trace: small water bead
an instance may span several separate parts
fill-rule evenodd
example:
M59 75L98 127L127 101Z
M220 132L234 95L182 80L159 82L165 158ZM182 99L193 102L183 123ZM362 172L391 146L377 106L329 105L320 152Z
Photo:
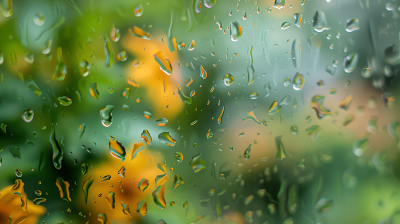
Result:
M127 51L121 51L117 56L118 60L121 61L126 61L128 57L128 56L126 52Z
M118 42L120 38L121 35L119 29L118 29L114 27L111 29L110 36L112 41L114 42Z
M44 25L45 21L45 18L43 13L40 13L36 14L33 18L34 23L38 26L40 26Z
M34 116L34 111L30 109L26 110L25 110L22 115L22 119L26 122L28 123L32 121Z

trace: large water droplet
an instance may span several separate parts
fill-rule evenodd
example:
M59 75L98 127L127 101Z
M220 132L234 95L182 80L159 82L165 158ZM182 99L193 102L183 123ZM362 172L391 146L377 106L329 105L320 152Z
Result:
M101 110L100 109L100 114L101 122L104 127L110 127L112 125L113 121L112 115L112 111L114 107L113 105L107 105L106 107Z
M298 73L297 72L293 79L292 84L293 82L293 89L298 91L302 89L304 84L304 78L302 74Z
M42 26L45 22L45 18L43 13L39 13L37 14L33 17L33 19L34 23L38 26Z
M22 113L22 118L24 121L28 123L32 121L34 116L34 111L30 109L26 110Z
M223 81L225 86L229 86L232 85L234 80L232 75L228 73L224 75Z
M356 69L359 57L357 53L352 53L352 54L345 57L343 64L344 70L346 73L350 73L354 71Z
M239 40L239 39L242 35L242 30L243 28L239 25L240 24L236 21L230 23L230 36L232 41L235 42Z
M301 46L300 41L299 39L295 39L293 42L291 52L293 66L296 68L299 68L301 64Z
M327 25L325 14L321 11L316 11L313 18L313 29L317 32L323 32L324 30L328 30L330 29Z
M356 31L360 29L359 22L360 21L356 18L352 18L354 19L350 19L346 21L345 26L345 30L348 32L352 32Z

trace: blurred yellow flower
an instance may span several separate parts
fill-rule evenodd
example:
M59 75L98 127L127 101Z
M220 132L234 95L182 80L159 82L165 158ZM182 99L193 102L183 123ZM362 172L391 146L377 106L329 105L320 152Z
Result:
M27 199L25 194L20 195L13 191L13 186L8 186L0 191L0 223L9 223L13 224L16 223L33 224L37 223L40 217L45 214L46 210L44 206L36 205L32 202ZM27 211L24 211L21 204L27 202L26 207L24 204L24 209ZM10 223L10 218L12 220Z
M157 168L157 162L161 161L161 158L151 156L149 152L143 150L131 161L127 160L124 162L111 156L106 157L109 158L99 165L89 170L88 174L82 177L82 182L90 178L95 180L89 189L88 202L87 206L84 206L83 199L84 196L82 191L78 200L82 200L78 204L83 205L82 209L87 209L91 214L90 223L96 223L98 214L106 213L108 220L118 220L118 223L123 223L132 220L140 219L141 216L136 212L137 203L144 200L148 203L154 203L151 198L151 194L156 188L154 181L157 175L163 174L163 172ZM147 179L150 183L147 189L141 192L138 187L140 182L143 178ZM127 149L133 148L133 142ZM108 175L112 178L101 178ZM130 210L124 208L127 204ZM110 195L114 195L114 201ZM127 150L129 154L131 150ZM125 169L121 169L122 165Z
M145 88L147 96L145 98L146 102L150 102L155 110L151 112L157 117L164 117L171 121L182 110L184 105L177 92L177 86L182 85L183 81L182 74L178 65L177 52L170 52L166 43L164 44L161 43L161 34L156 36L152 36L150 40L129 36L124 40L127 50L134 54L139 62L139 64L133 63L129 65L126 71L126 75L130 77L134 77L135 81L139 84L140 88ZM169 61L173 71L170 75L163 71L155 59L155 55L161 55Z

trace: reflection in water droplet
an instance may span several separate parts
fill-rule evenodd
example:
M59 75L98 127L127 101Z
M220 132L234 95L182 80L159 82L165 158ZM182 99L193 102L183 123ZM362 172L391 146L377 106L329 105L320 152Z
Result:
M101 110L100 109L100 114L101 122L104 127L110 127L112 125L113 121L112 115L112 111L114 107L113 105L107 105L106 107Z
M299 68L301 64L301 46L300 41L299 39L295 39L293 42L291 52L293 66L296 68Z
M173 139L169 134L169 132L163 132L158 135L158 137L159 141L165 144L170 146L174 146L176 144L176 140Z
M350 19L346 21L345 26L345 30L348 32L352 32L356 31L360 29L359 22L360 21L356 18L352 18L354 19Z
M284 30L285 30L289 28L290 27L290 23L286 22L284 22L283 24L282 22L281 29Z
M310 127L305 130L306 134L311 136L312 140L315 141L321 133L322 130L320 126L318 125L314 125Z
M276 158L282 160L286 158L286 153L284 149L284 146L281 140L282 139L282 135L275 137L275 141L277 150L277 153Z
M139 202L138 201L136 211L139 215L144 216L145 216L145 215L147 212L147 202L143 200Z
M115 208L115 193L111 191L110 191L108 195L108 196L105 197L106 200L110 208L113 209Z
M217 0L204 0L204 6L208 8L213 8L216 4Z
M147 179L143 178L142 181L141 179L138 185L138 187L141 192L145 191L148 187L149 185L149 181Z
M51 50L52 40L53 39L48 39L45 44L42 51L43 54L49 54Z
M112 41L114 42L118 42L120 38L121 35L119 29L118 29L114 27L111 29L110 36Z
M217 120L219 125L223 124L222 123L222 119L224 114L225 106L223 106L222 110Z
M298 135L298 131L297 126L293 125L290 127L290 130L291 134L297 136Z
M193 51L195 48L195 42L196 41L192 40L189 45L188 48L189 51Z
M325 98L325 96L321 95L314 95L311 101L311 106L315 111L317 116L320 120L329 118L332 116L332 112L331 111L327 109L322 105Z
M142 29L138 27L134 26L133 29L133 31L130 27L129 30L127 30L131 33L130 34L136 37L141 38L146 40L150 40L151 39L150 34L151 33L147 33ZM175 47L176 50L176 41L174 45Z
M175 174L174 179L173 187L176 188L180 185L183 184L184 184L184 182L180 175L179 174Z
M182 162L183 160L183 154L180 152L175 152L175 158L178 162Z
M24 60L30 64L32 64L34 61L34 54L30 53L28 53L25 55L25 59Z
M204 79L208 78L207 77L207 72L201 64L200 69L200 77Z
M171 75L173 70L172 71L172 66L169 60L163 57L162 51L158 51L157 53L153 54L154 58L159 65L161 70L166 74L169 75Z
M392 65L396 65L400 64L400 46L399 44L395 44L385 49L384 54L384 58L386 62Z
M90 95L97 99L99 99L100 94L98 90L98 87L97 82L94 82L90 84L89 91Z
M316 11L313 18L313 29L317 32L323 32L324 30L328 30L330 29L327 25L325 14L321 11Z
M302 14L300 13L295 13L294 16L295 20L295 24L299 29L301 26L302 18Z
M65 96L61 97L58 97L59 104L63 106L68 106L72 104L72 100L69 98Z
M126 158L126 151L124 146L119 142L115 136L108 135L109 142L109 146L110 154L114 157L121 160L123 162Z
M273 7L279 9L281 9L285 7L285 0L275 0Z
M105 213L101 213L100 215L99 213L97 220L102 224L106 224L106 223L108 220L107 215Z
M143 143L134 143L133 149L131 155L131 160L135 159L135 158L139 152L143 150L145 148Z
M71 202L70 194L69 190L70 184L66 181L64 181L62 177L58 177L56 180L56 186L57 186L60 193L60 198L67 201Z
M24 121L28 123L32 121L34 116L34 111L30 109L26 110L22 113L22 118Z
M156 190L152 192L153 199L156 204L162 209L165 209L166 207L166 202L164 197L165 191L165 186L163 185L159 186L158 186Z
M302 74L298 73L297 72L293 79L292 84L293 82L293 89L298 91L302 89L304 84L304 78Z
M343 127L345 127L352 123L354 121L355 117L353 114L349 114L344 120L342 124Z
M357 53L352 53L352 54L345 57L343 64L344 70L346 73L350 73L354 71L356 69L359 57Z
M232 75L228 73L224 75L223 81L225 86L229 86L232 85L234 80Z
M229 28L230 26L229 30L230 28L230 33L231 41L235 42L239 40L239 39L242 35L242 29L243 29L239 24L237 21L233 21L235 22L231 22Z
M33 19L34 23L38 26L42 26L45 22L45 18L43 13L39 13L37 14L33 17Z
M280 111L282 107L283 106L279 105L277 101L275 100L271 105L269 109L269 115L273 115Z
M350 95L348 95L344 100L340 102L338 106L340 106L338 107L346 111L348 110L351 104L352 100L354 100L354 97Z
M128 57L127 53L125 52L127 51L122 51L117 55L117 59L120 61L126 61Z
M87 77L89 75L91 68L91 66L89 62L85 60L82 60L80 63L80 70L83 77Z
M192 167L193 171L196 173L206 168L206 164L202 158L201 153L197 155L192 157L191 161L189 163Z
M143 9L142 4L140 4L134 9L134 13L136 17L138 17L142 16L142 15L144 11L144 7Z
M153 144L152 143L152 138L149 132L147 131L149 130L143 130L142 135L141 133L141 138L149 145Z
M245 155L243 155L246 160L248 160L250 158L251 146L253 145L249 144L249 146L245 149L244 154Z
M67 67L64 62L63 60L62 53L62 48L60 47L58 47L57 55L58 57L58 63L56 67L56 69L52 77L52 79L59 81L63 81L64 80L67 73Z
M104 38L104 50L106 58L105 62L104 63L106 67L112 67L112 66L114 62L114 55L112 47L110 42L106 36Z
M63 149L60 146L56 138L55 129L55 127L54 127L52 132L50 135L50 140L49 140L52 146L53 151L53 155L52 158L54 167L59 170L62 168L63 153Z

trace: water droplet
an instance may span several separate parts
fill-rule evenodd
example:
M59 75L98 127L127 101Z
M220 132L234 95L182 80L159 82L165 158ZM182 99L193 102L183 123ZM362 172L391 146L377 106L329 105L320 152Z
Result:
M345 26L345 30L348 32L352 32L356 31L360 29L359 22L360 21L356 18L352 18L354 19L350 19L346 21Z
M182 102L183 102L190 105L192 103L192 99L191 98L186 96L182 91L181 88L180 89L178 85L178 93L182 100Z
M144 11L144 7L143 9L142 4L140 4L134 9L134 13L136 17L138 17L142 16L142 15Z
M178 45L178 49L181 50L183 50L185 46L186 46L184 42L180 42Z
M139 152L143 150L145 148L143 143L134 143L133 149L131 155L131 160L135 159L135 158Z
M125 88L123 94L123 95L125 98L129 98L130 96L130 88Z
M352 53L352 54L345 57L343 64L344 70L346 73L350 73L354 71L356 69L359 57L357 53Z
M101 178L101 182L110 180L111 179L111 175L107 175L105 176L104 176Z
M134 26L133 29L133 31L130 27L129 30L127 30L131 33L130 34L136 37L141 38L146 40L150 40L151 39L150 34L151 33L147 33L142 29L138 27ZM176 41L174 45L175 47L176 50Z
M58 47L57 55L58 57L58 63L56 67L56 69L52 77L52 79L59 81L63 81L64 80L67 73L67 67L64 62L62 56L62 48L60 47Z
M115 208L115 193L111 191L110 191L108 195L109 196L105 196L107 197L105 198L110 208L113 209Z
M289 28L290 27L290 23L286 22L284 22L283 24L282 22L281 29L284 30L285 30Z
M340 106L338 107L346 111L348 110L351 104L352 100L354 100L354 97L350 95L348 95L344 100L340 102L338 106Z
M314 141L318 138L321 133L322 130L320 126L318 125L312 125L312 126L308 128L305 130L306 134L311 136L312 140Z
M152 192L153 199L156 204L162 209L165 209L166 207L166 202L164 197L165 191L165 186L163 185L159 186L158 186L156 190Z
M320 213L324 213L331 209L332 205L333 205L333 201L325 198L323 198L319 200L315 206L315 209Z
M286 158L286 153L284 149L284 146L281 140L282 139L282 135L275 137L275 140L277 151L276 159L278 159L282 160Z
M43 13L39 13L37 14L33 17L33 19L34 23L38 26L42 26L45 22L45 18Z
M34 61L34 54L30 53L26 53L25 57L25 61L30 64L32 64Z
M112 125L113 121L112 115L112 111L114 107L113 105L107 105L106 107L101 110L100 109L100 114L101 122L104 127L110 127Z
M386 62L392 65L396 65L400 64L400 45L396 44L393 45L385 49L384 54L384 58Z
M53 39L48 39L45 44L42 51L43 54L49 54L51 50L52 40Z
M83 124L79 126L78 133L78 137L80 140L85 132L86 128L86 124L84 122Z
M165 144L170 146L174 146L176 144L176 140L175 140L170 136L169 132L163 132L158 135L158 137L159 141Z
M128 55L127 55L126 51L122 51L117 55L117 59L120 61L126 61L128 59Z
M104 37L104 50L106 58L104 63L105 65L105 67L112 67L112 66L114 62L114 55L112 47L110 42L107 37Z
M217 0L204 0L204 6L208 8L213 8L216 4Z
M207 72L201 64L200 69L200 77L204 79L208 78L207 77Z
M118 176L119 175L123 178L125 178L125 174L126 170L124 166L122 166L118 172Z
M130 209L128 204L121 203L123 209L123 213L126 215L131 215Z
M58 177L56 180L56 185L60 193L60 198L69 202L71 202L70 194L69 190L70 184L66 181L64 181L62 177Z
M295 13L294 16L295 21L295 25L299 28L301 28L302 16L302 14L300 13Z
M178 162L182 162L183 160L183 154L180 152L175 152L175 158Z
M324 30L328 30L330 29L327 25L325 14L321 11L316 11L313 18L313 29L317 32L323 32Z
M239 24L237 21L233 21L235 22L231 22L229 28L230 26L229 30L230 28L230 33L231 41L235 42L239 40L239 39L242 35L242 29L243 29Z
M91 96L97 99L99 99L100 94L98 90L98 87L97 82L92 82L94 83L91 83L89 88L89 92Z
M299 39L295 39L293 42L291 52L293 66L296 68L299 68L301 64L301 46L300 41Z
M248 160L250 158L251 146L253 145L249 144L249 146L245 149L244 154L245 155L243 155L246 160Z
M53 163L54 167L59 170L62 168L63 153L63 149L60 146L56 138L55 129L55 127L54 126L52 133L50 134L50 138L49 140L52 146L53 152L53 157L52 155Z
M138 187L141 192L145 191L148 187L149 185L149 181L147 179L143 178L142 181L141 179L138 185Z
M109 146L110 154L114 157L121 160L123 163L126 158L126 151L124 146L119 142L115 136L108 135L109 142Z
M225 106L223 106L222 110L217 120L219 125L223 124L222 123L222 119L224 114Z
M100 215L99 213L97 220L102 224L106 224L106 223L108 220L107 215L105 213L101 213Z
M202 158L201 153L197 155L192 157L192 158L189 164L191 165L194 172L196 173L206 168L206 164Z
M280 111L282 107L283 106L279 105L277 101L275 100L271 105L269 109L269 115L273 115Z
M243 15L242 16L243 20L246 20L247 18L246 12L244 11L243 10Z
M89 62L85 60L82 60L79 65L80 65L80 71L83 77L87 77L88 76L90 72L91 66Z
M165 74L170 75L171 75L173 70L172 71L172 66L169 60L163 57L162 51L159 51L153 55L156 61L160 66L160 68Z
M173 187L176 188L180 185L183 184L184 184L184 182L180 175L179 174L175 174L174 179Z
M353 114L349 114L344 120L342 124L343 127L345 127L352 123L354 121L355 117Z
M141 138L149 145L153 144L152 143L152 138L149 132L147 131L149 130L143 130L142 135L141 133Z
M22 113L22 118L24 121L28 123L32 121L34 116L34 111L30 109L26 110Z
M223 81L225 86L229 86L233 84L234 79L232 75L228 73L224 75Z
M118 29L114 27L111 29L110 36L112 41L114 42L118 42L120 38L121 35L119 29Z
M279 9L281 9L285 7L285 0L275 0L274 5L273 7Z
M302 89L304 84L304 78L302 74L298 73L297 72L293 79L292 84L293 82L293 89L298 91Z
M322 105L325 98L325 96L321 95L314 95L311 101L311 105L313 109L314 109L319 120L330 118L332 116L332 112L331 111L327 109Z
M250 99L257 99L259 95L257 92L253 92L252 94L251 92Z
M298 134L298 130L297 126L293 125L290 127L290 130L291 134L297 136Z
M68 106L72 104L72 100L69 98L65 96L61 97L58 97L59 104L63 106Z

